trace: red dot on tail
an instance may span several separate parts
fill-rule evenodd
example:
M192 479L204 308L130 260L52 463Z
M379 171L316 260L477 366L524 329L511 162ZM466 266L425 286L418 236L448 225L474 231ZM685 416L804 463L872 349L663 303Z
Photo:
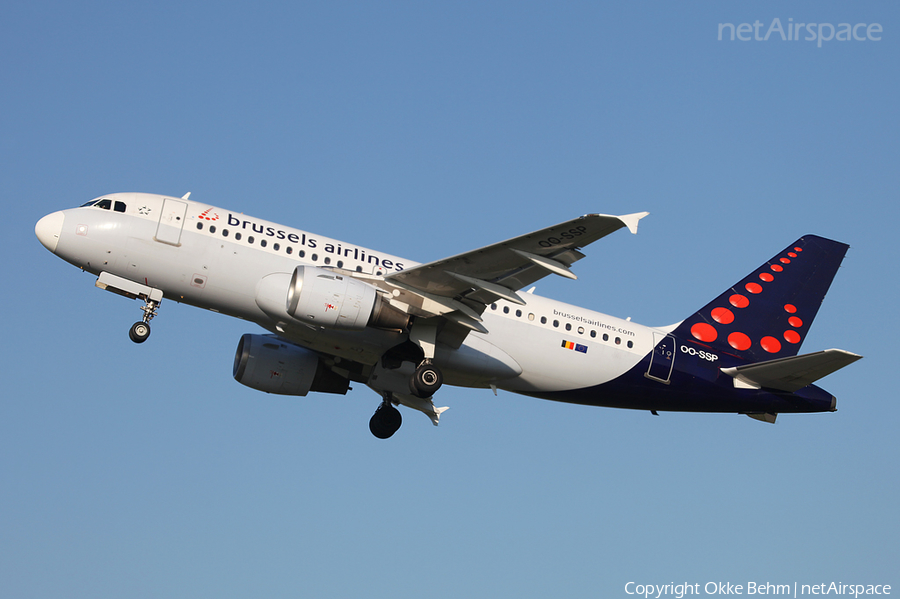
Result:
M784 264L788 264L792 261L788 258L780 258L780 262Z
M697 339L704 342L714 342L718 335L716 330L711 324L700 322L702 323L697 323L691 327L691 334Z
M797 254L793 252L789 252L788 255L791 258L796 258L797 256Z
M785 340L793 344L798 344L801 340L801 336L797 332L792 330L787 330L789 331L785 331L784 336Z
M785 311L792 314L797 312L797 308L792 304L786 304L784 307Z
M762 292L762 286L754 282L750 282L745 285L745 289L751 293L758 294Z
M729 299L729 303L733 306L739 308L746 308L749 304L749 299L745 296L738 294L733 294Z
M783 271L783 267L777 264L773 264L770 268L774 271L777 272L781 272Z
M793 249L797 252L801 252L804 250L800 247L796 247Z
M731 324L734 320L734 313L730 310L726 308L722 307L718 307L711 310L711 315L714 320L722 324Z
M759 278L765 282L770 282L774 280L774 276L769 273L760 273Z
M788 319L789 324L794 327L797 328L801 327L803 323L801 319L795 316L794 316Z
M760 344L766 352L773 353L778 353L781 349L781 343L775 338L770 336L766 336L760 340Z
M733 332L728 337L728 343L734 348L741 351L749 349L751 345L751 340L746 334L739 332Z

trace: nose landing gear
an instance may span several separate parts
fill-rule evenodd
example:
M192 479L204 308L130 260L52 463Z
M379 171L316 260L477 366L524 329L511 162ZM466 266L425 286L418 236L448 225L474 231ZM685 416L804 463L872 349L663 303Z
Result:
M145 312L142 320L133 324L129 331L129 337L135 343L143 343L149 336L151 331L149 323L156 315L159 306L161 302L161 298L157 300L145 295L145 305L140 308Z
M135 343L143 343L149 336L151 331L149 323L156 315L159 306L161 302L161 297L158 301L150 297L145 297L145 305L140 308L145 312L142 320L133 324L129 331L129 337Z

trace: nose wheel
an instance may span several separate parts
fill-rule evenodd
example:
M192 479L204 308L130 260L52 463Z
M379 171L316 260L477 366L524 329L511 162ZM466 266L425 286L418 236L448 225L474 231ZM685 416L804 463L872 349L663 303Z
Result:
M135 343L143 343L149 336L151 331L149 324L142 321L140 321L133 324L129 331L129 338Z
M129 338L135 343L143 343L150 335L151 331L149 321L156 316L160 301L147 298L145 301L145 305L140 308L145 312L142 320L137 322L132 325L129 331Z

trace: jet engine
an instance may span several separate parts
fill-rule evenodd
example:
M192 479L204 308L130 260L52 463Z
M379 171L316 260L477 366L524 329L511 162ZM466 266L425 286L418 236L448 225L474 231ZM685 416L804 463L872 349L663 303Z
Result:
M294 270L288 290L286 308L290 315L302 321L329 328L353 330L361 330L368 326L387 329L401 329L407 327L409 316L391 307L383 300L374 287L362 281L326 270L310 266L297 266Z
M328 393L345 394L349 388L349 380L335 373L324 366L316 353L307 349L287 342L273 335L244 334L241 338L235 355L233 375L238 382L253 389L273 394L303 396L311 391Z

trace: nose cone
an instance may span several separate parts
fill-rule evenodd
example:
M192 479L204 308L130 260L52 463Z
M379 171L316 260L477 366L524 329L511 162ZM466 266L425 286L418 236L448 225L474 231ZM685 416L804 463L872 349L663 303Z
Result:
M39 220L35 227L35 233L41 243L49 250L55 253L64 222L65 216L62 211L57 211L46 216Z

